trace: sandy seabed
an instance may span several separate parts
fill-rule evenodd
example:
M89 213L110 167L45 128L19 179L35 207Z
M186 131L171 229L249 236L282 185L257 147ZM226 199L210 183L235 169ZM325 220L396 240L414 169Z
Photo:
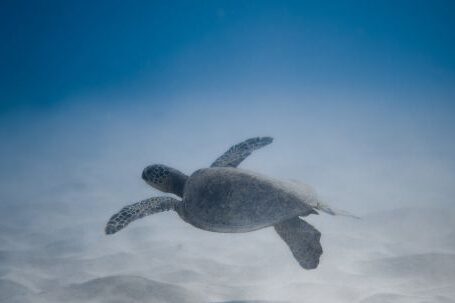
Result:
M455 214L445 209L417 208L404 208L367 214L359 220L326 215L314 216L307 219L322 232L322 242L324 250L319 267L315 270L307 271L300 268L285 245L271 228L244 234L217 234L199 230L181 221L175 213L158 214L133 223L124 230L112 236L105 236L102 231L106 221L116 208L106 209L105 204L93 204L89 207L79 208L73 204L23 209L22 215L10 220L4 210L0 227L0 302L170 302L351 302L365 303L410 302L414 303L433 302L438 303L455 302Z

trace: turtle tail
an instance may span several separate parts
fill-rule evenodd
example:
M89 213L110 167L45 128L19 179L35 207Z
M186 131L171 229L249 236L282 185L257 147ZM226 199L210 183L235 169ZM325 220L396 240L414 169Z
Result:
M320 202L318 202L315 208L316 209L331 215L338 216L343 216L350 217L358 219L360 219L360 217L353 214L347 211L342 210L334 208L324 203Z

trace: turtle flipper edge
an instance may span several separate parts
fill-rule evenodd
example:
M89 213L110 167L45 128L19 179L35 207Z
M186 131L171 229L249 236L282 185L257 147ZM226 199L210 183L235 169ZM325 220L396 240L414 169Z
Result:
M267 145L273 142L273 138L269 137L254 137L246 140L231 147L222 155L218 158L212 163L211 167L236 167L254 151Z
M173 209L175 209L176 206L180 201L171 197L163 196L158 197L153 197L124 207L117 213L112 216L109 220L105 228L105 234L113 234L127 226L130 223L145 216Z
M297 216L274 225L275 230L278 234L286 243L290 249L293 255L303 269L314 269L318 266L320 257L323 251L320 242L321 233L308 223L301 219Z

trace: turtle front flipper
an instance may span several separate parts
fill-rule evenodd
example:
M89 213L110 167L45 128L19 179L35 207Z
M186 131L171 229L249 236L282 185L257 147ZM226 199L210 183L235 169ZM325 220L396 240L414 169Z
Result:
M159 197L154 197L129 205L123 208L117 213L112 216L109 220L105 228L105 234L113 234L127 226L131 222L146 216L157 213L170 210L174 210L180 201L171 197L161 196Z
M320 242L321 233L308 223L298 217L292 218L274 225L275 230L286 243L297 261L303 269L314 269L318 266L320 257L323 251Z
M273 138L269 137L254 137L256 138L251 138L233 146L221 156L212 163L211 167L236 167L254 151L267 145L273 142Z

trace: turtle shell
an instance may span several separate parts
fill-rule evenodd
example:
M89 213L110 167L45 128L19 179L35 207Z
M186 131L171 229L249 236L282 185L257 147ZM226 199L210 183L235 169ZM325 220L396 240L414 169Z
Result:
M179 212L183 219L189 223L204 230L220 232L242 232L251 231L270 226L296 216L305 216L314 212L309 200L314 198L313 193L307 194L293 190L284 183L244 169L223 167L199 169L191 175L185 185L182 207Z

